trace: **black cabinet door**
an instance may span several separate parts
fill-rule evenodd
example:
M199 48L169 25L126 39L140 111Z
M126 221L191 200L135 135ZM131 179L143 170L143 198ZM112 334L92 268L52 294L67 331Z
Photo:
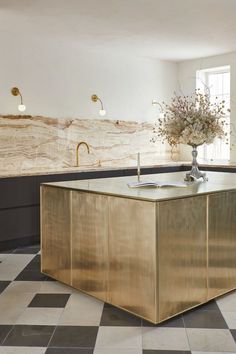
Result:
M23 177L4 178L0 179L0 209L12 208L22 206L26 206L33 205L37 204L36 183L36 178L33 176L21 176Z

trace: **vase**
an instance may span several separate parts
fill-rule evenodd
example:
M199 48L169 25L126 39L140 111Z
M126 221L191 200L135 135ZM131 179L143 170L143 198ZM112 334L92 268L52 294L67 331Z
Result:
M202 181L207 181L206 173L201 172L198 168L197 157L198 154L197 147L198 146L194 145L192 147L192 166L191 171L187 172L185 177L185 181L190 181L197 180L202 178L204 180Z

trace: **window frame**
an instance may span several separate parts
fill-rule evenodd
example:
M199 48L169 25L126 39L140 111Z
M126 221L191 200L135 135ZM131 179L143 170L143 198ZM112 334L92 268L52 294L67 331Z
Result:
M213 96L215 95L211 95L209 84L209 76L213 74L215 75L229 73L230 82L231 84L231 69L230 65L223 65L225 66L216 67L212 67L207 69L197 70L196 73L196 89L200 89L204 94L210 94L208 95ZM202 149L202 157L199 158L205 161L213 161L217 159L215 159L209 156L207 156L208 151L207 150L208 145L204 144L203 146L198 149ZM230 141L229 144L228 159L220 158L216 160L219 161L230 161ZM227 119L229 119L229 125L230 123L230 113L226 115ZM231 88L230 86L229 95L229 99L230 101L231 93ZM218 96L223 96L227 94L223 92Z

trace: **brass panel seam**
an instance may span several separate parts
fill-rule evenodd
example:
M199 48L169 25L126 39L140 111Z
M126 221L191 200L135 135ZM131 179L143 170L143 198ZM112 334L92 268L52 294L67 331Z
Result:
M40 242L41 258L40 266L41 274L43 269L42 263L43 265L43 261L42 246L42 216L43 204L42 206L43 202L42 193L43 186L41 184L40 187Z
M108 196L107 199L108 199L107 202L108 216L107 227L108 243L107 241L108 247L108 252L107 269L107 301L108 303L111 299L110 278L110 273L111 275L110 266L110 236L109 238L110 232L110 196Z
M206 200L206 259L206 270L207 294L207 299L209 299L209 195L207 195Z
M159 204L157 201L156 206L156 236L155 240L156 244L155 246L156 252L156 275L155 294L155 303L156 315L155 313L156 318L156 322L159 322L160 313L160 309L159 307L160 303L159 298L160 298L159 291L159 267L160 269L159 261L160 257L159 256L159 217Z
M72 197L72 193L74 192L70 191L70 246L71 244L70 251L70 259L71 267L70 280L70 284L72 287L73 271L73 241L72 232L73 234L72 225L72 216L73 210Z

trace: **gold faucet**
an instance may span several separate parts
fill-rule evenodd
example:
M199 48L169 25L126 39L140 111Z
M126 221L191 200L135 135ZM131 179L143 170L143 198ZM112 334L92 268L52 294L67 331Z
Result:
M85 145L87 148L88 154L90 153L90 149L88 144L86 142L82 141L83 142L78 143L76 149L76 166L79 167L79 148L81 145Z

